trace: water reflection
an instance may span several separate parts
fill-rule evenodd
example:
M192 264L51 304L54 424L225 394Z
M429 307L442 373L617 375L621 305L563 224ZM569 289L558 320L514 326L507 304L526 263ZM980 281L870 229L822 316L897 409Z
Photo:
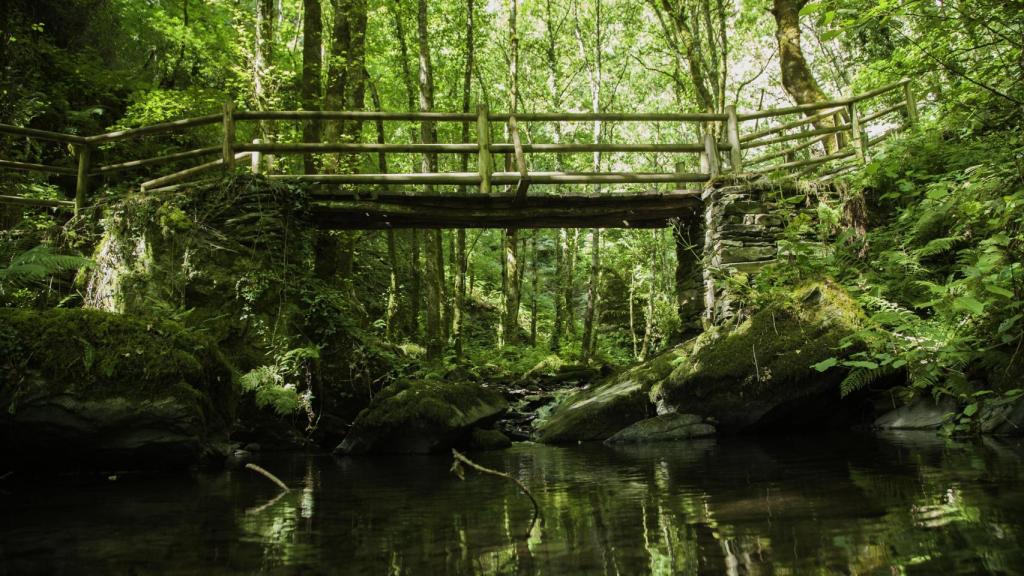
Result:
M931 574L1022 573L1023 569L1024 490L1021 486L1021 446L994 441L955 443L927 436L898 435L820 440L703 441L634 448L518 446L508 451L473 455L482 465L511 472L528 485L545 510L545 522L525 535L533 513L530 501L505 479L470 474L461 482L448 472L451 461L445 456L370 459L280 458L261 461L294 488L283 496L266 480L247 471L77 487L39 495L33 488L0 500L0 575L35 573L93 573L316 574Z

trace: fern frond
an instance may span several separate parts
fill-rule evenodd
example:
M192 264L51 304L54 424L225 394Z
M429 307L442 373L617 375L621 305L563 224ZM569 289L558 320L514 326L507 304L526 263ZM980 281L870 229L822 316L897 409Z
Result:
M53 252L48 246L41 245L33 248L14 257L8 266L0 269L0 289L7 288L21 288L43 281L56 274L80 268L92 266L93 262L89 259L78 256L57 254Z
M846 375L840 385L840 393L843 398L856 391L863 389L881 378L890 374L894 371L890 366L881 366L875 369L863 368L855 368Z
M924 246L913 251L914 255L919 258L924 258L936 255L950 251L959 239L956 237L939 237L931 240Z

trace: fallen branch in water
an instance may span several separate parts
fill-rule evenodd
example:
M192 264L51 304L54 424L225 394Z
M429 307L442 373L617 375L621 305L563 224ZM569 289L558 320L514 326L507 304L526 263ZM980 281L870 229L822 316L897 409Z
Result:
M540 506L534 497L524 484L518 479L508 474L482 466L474 462L467 457L456 450L452 449L454 461L451 470L455 474L462 480L464 480L464 472L460 464L464 464L480 473L491 475L506 479L512 482L529 498L533 505L534 509L534 514L527 532L527 538L532 532L533 528L539 517L543 526L544 520Z
M253 463L246 463L245 468L252 470L262 475L274 483L286 492L290 491L289 487L285 484L276 476L265 469Z

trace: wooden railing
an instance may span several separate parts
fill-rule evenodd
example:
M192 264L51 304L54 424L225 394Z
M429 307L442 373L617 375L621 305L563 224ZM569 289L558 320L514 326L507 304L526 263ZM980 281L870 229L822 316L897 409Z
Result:
M477 187L485 195L496 185L512 185L517 200L524 199L531 184L671 184L704 183L725 177L740 178L772 174L793 178L833 178L867 160L874 145L891 134L917 122L917 108L909 80L904 80L846 99L741 114L731 105L722 114L626 113L553 113L493 114L483 105L474 114L448 113L340 111L238 111L233 103L226 103L221 113L85 137L0 124L0 135L56 142L74 152L65 166L0 159L0 169L50 173L75 177L75 201L40 200L0 195L0 202L75 209L76 215L87 203L91 177L107 177L128 171L174 167L206 158L210 160L149 179L141 184L142 191L170 191L213 170L234 170L239 161L249 157L252 172L268 172L268 178L344 186L452 185ZM354 121L476 124L476 142L438 143L238 142L237 124L247 122L303 122ZM265 157L316 154L405 154L476 155L475 172L290 174L265 170ZM523 143L519 126L524 123L545 122L573 123L590 121L695 124L692 132L705 134L701 142L679 143ZM645 172L552 172L531 170L527 157L533 154L567 154L596 152L698 155L698 171ZM220 142L160 155L105 164L96 163L97 153L148 137L172 134L219 124ZM870 137L868 125L899 112L903 120ZM511 142L491 142L493 124L505 124ZM507 155L512 171L496 171L494 155Z

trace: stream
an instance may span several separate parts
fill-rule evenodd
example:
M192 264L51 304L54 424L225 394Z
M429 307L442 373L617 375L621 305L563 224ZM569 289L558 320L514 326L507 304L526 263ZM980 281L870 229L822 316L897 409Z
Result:
M532 504L510 481L467 470L464 482L451 473L449 455L337 458L327 455L261 455L256 461L293 487L287 494L251 470L116 476L104 479L66 478L42 483L10 478L0 484L0 576L36 574L378 574L548 574L1019 574L1024 573L1024 444L986 439L958 443L924 433L881 436L850 435L828 438L721 439L624 448L589 445L553 447L523 443L505 451L470 454L480 464L516 475L528 486L542 506L545 518L531 529Z

